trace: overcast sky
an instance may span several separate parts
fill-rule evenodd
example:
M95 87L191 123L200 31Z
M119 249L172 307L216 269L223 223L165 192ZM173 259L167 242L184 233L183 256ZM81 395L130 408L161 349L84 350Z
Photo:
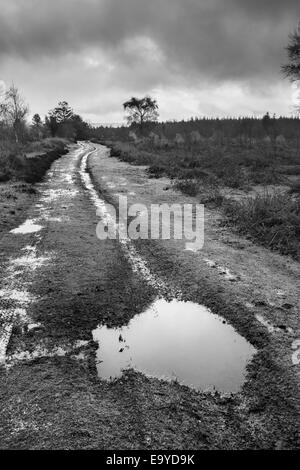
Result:
M30 106L31 114L39 112L42 116L60 100L67 100L76 112L92 122L123 122L122 102L133 96L149 94L159 101L161 119L179 119L194 116L260 115L266 112L289 115L293 112L293 101L296 92L281 75L280 66L286 59L285 49L289 33L295 29L300 18L300 0L0 0L0 92L13 81L19 87Z

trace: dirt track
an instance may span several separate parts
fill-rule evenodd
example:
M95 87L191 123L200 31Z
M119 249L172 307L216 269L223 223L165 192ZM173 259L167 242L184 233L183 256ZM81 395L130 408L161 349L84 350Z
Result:
M299 264L250 243L219 227L217 214L207 211L204 251L194 253L185 251L182 241L141 241L134 244L132 252L115 240L98 241L95 230L99 219L84 178L85 170L81 160L88 152L87 165L96 190L106 200L116 202L118 194L127 194L130 203L137 201L146 205L161 202L193 202L192 198L187 198L171 190L167 179L149 180L143 168L133 167L108 157L106 149L100 146L83 144L53 164L46 180L40 185L36 200L27 213L33 232L26 234L6 233L0 241L1 261L1 318L3 334L0 338L1 354L6 366L1 368L1 415L0 448L127 449L191 449L294 448L298 446L297 417L299 410L299 298ZM205 305L222 316L258 350L248 370L248 379L241 393L233 396L197 392L181 385L148 378L131 370L118 381L111 383L98 380L94 358L97 346L92 339L92 331L101 323L111 326L122 326L148 306L158 294L167 295L178 291L179 287L185 299Z

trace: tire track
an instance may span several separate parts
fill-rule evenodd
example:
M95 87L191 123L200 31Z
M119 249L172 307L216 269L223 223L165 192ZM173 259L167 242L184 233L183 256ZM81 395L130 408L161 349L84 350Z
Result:
M42 240L42 234L50 222L60 223L64 221L53 216L53 202L60 198L71 200L76 193L72 176L76 169L74 164L83 151L82 145L80 148L62 157L54 163L48 172L44 181L38 185L39 199L30 212L28 219L10 232L11 236L24 238L24 246L15 258L11 258L3 275L4 280L0 292L0 301L3 306L0 310L0 364L5 365L7 349L12 335L14 326L18 324L23 328L33 322L30 316L30 307L38 299L30 291L30 287L38 274L38 270L46 264L55 261L56 252L39 252L39 246ZM68 184L71 188L62 189L64 184Z
M127 228L120 221L117 225L114 219L110 213L109 206L98 194L95 188L87 168L88 158L93 154L99 152L99 149L94 149L87 152L82 158L80 168L80 174L83 185L88 192L91 200L95 206L97 215L114 227L116 231L118 239L124 254L134 273L140 275L147 284L157 291L159 297L163 297L167 299L175 298L179 300L183 298L182 292L176 287L168 285L159 277L150 270L145 259L140 256L132 242L127 235L123 235L127 232ZM100 151L105 152L108 150L104 146Z

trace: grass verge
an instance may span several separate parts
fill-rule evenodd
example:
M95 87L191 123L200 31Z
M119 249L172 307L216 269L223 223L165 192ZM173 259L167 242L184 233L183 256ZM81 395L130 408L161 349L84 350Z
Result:
M0 209L1 213L0 224L0 236L20 223L24 218L24 214L33 201L35 196L36 191L34 184L40 181L55 160L67 152L68 141L64 139L54 139L50 138L37 142L33 142L24 146L19 146L14 143L6 141L0 141Z
M51 165L54 160L67 152L67 147L68 141L64 139L52 138L54 139L49 138L42 141L29 143L25 146L21 146L11 142L4 141L0 142L0 182L5 182L13 180L24 181L28 183L35 183L41 180L44 175Z
M149 176L154 177L167 176L172 179L183 180L203 180L227 187L245 189L252 185L286 184L292 171L300 166L298 148L273 148L261 142L249 146L233 144L221 145L209 141L199 144L197 148L156 148L148 144L136 144L125 142L105 142L111 149L113 156L134 165L148 165ZM298 173L293 171L292 176Z

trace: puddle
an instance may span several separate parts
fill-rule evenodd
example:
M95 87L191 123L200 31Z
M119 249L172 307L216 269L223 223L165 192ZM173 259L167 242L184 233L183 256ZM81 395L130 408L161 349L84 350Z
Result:
M15 229L11 230L10 233L15 234L27 234L34 233L38 232L44 228L40 225L36 224L34 220L27 219L22 225L21 225Z
M122 371L131 368L150 376L166 380L176 380L180 383L199 390L211 390L215 389L221 392L234 393L239 391L245 380L245 371L247 363L251 360L256 350L229 325L225 324L222 318L213 314L205 307L189 302L183 302L176 300L169 302L159 298L146 312L134 317L126 327L111 330L104 325L93 331L93 339L100 344L97 353L97 368L99 377L106 380L111 380L122 376Z

